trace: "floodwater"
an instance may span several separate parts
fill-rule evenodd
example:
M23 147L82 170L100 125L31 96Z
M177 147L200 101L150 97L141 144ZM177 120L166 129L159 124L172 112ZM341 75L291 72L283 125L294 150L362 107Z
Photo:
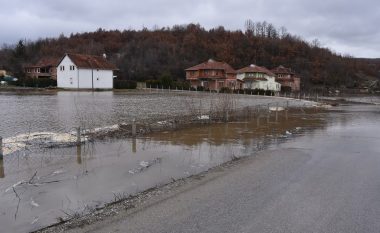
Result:
M52 94L31 94L0 93L0 136L4 138L10 137L14 137L21 134L26 134L39 132L60 133L70 132L74 127L90 128L110 126L111 125L131 122L133 118L139 121L146 120L151 118L166 119L175 115L185 115L190 113L197 109L209 109L211 105L216 105L223 100L223 94L212 94L201 92L139 92L72 92L60 91ZM236 108L240 108L248 106L266 105L271 103L283 105L289 101L290 106L294 106L311 105L312 103L300 101L292 101L288 99L262 96L236 95L230 95L236 104Z
M256 118L250 121L212 124L193 127L176 131L159 132L135 139L125 139L87 143L79 147L46 149L27 151L6 155L1 162L0 175L0 223L2 231L9 232L25 232L35 230L79 213L84 213L119 198L124 197L173 180L202 172L238 157L255 155L259 151L309 133L315 130L326 127L326 122L323 118L325 113L299 113L290 116L287 122L282 115L278 123L274 123L273 115L268 125L266 119L262 118L257 126Z
M274 123L273 116L269 124L263 117L257 125L257 118L248 121L203 125L180 130L155 133L134 139L102 140L76 147L24 150L5 155L0 161L0 224L2 232L25 232L32 231L80 213L85 213L112 201L171 181L198 173L238 157L255 155L259 152L286 144L290 148L313 148L313 143L317 138L319 143L323 142L324 135L335 135L340 138L344 137L357 138L355 147L368 147L379 144L378 134L380 127L378 123L380 110L378 105L351 105L336 107L327 112L301 111L290 115L287 122L280 114L280 123ZM103 108L104 112L96 110L92 113L100 114L101 126L115 123L117 116L128 116L128 114L119 112L116 102L127 109L128 96L109 93L96 93L98 99L87 93L80 93L81 97L79 101L84 108L93 101L99 101L96 107ZM65 128L74 114L70 109L65 113L64 106L72 104L77 93L63 92L65 103L61 105L62 115L71 117L56 118L61 114L51 113L55 116L42 118L47 122L45 126L39 118L34 123L41 126L33 129L37 131L50 131L59 130L59 125ZM140 97L148 103L157 99L168 102L160 106L151 105L142 111L154 113L153 110L170 112L175 110L170 101L184 101L183 96L163 94L131 94L130 98L138 102ZM36 116L41 116L48 111L48 106L54 107L61 94L46 96L50 99L45 106L39 106L40 110L32 113ZM24 96L6 95L0 97L4 105L4 98L21 99L17 104L26 108L28 99ZM256 98L260 104L271 99L264 97L244 96L245 103L255 104L251 98ZM7 117L1 107L1 115L17 129L19 120ZM3 132L12 132L11 127L1 124ZM41 96L28 96L42 103ZM100 96L107 100L102 106ZM21 112L26 110L14 109L10 112ZM336 152L343 148L330 148ZM115 116L113 120L108 119L108 115ZM22 119L28 119L23 115L18 116ZM354 146L349 141L347 147ZM139 114L137 110L130 114ZM335 137L326 137L327 141ZM19 133L25 133L20 129Z

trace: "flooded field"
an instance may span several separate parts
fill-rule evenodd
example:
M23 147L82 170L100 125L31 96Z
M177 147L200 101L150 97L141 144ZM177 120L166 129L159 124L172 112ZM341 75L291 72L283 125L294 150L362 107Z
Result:
M378 95L359 95L355 96L351 96L333 97L321 97L324 99L343 100L345 100L351 102L359 103L380 105L380 96Z
M24 232L38 229L66 218L73 217L80 213L85 213L104 204L173 180L199 173L213 167L242 156L250 156L269 147L325 127L326 123L323 119L324 113L299 113L290 116L287 122L283 117L278 123L274 123L272 117L269 124L263 118L258 126L257 120L214 124L194 127L175 131L158 132L134 139L125 139L87 143L78 147L45 149L21 152L5 156L1 161L0 172L0 223L5 232Z
M16 135L40 132L66 133L71 131L76 127L89 128L104 127L131 121L134 119L140 121L152 119L166 119L172 116L185 115L190 114L199 109L207 111L213 106L218 105L222 100L222 94L213 94L197 92L131 92L127 93L119 92L56 92L58 93L42 95L41 94L29 95L24 95L8 93L0 93L0 136L4 138L18 136ZM282 98L278 98L261 96L237 95L231 95L237 108L280 103L278 104L283 105L288 101L290 106L296 106L311 105L313 104L301 101L293 101Z
M44 148L30 147L7 154L0 161L0 220L1 230L5 232L28 232L101 207L108 203L141 191L201 172L236 158L255 155L260 151L283 145L301 147L299 141L312 143L315 138L322 138L326 134L342 133L342 137L352 137L351 132L369 140L361 141L365 147L371 141L379 141L374 132L378 132L379 107L375 105L338 106L328 112L314 111L316 109L292 111L287 120L280 114L279 122L275 123L273 114L268 123L266 118L231 122L199 125L174 131L167 131L152 133L135 138L104 139L85 143L78 146ZM173 114L185 114L195 108L207 108L218 101L221 95L200 93L184 94L138 93L126 95L106 92L92 93L82 93L62 92L55 95L20 96L16 95L0 95L1 114L3 121L0 128L3 135L13 136L32 135L19 126L24 121L29 122L30 132L40 132L40 136L52 138L56 136L53 132L64 132L75 126L83 119L92 119L94 126L103 127L136 117L147 118L162 114L167 117ZM241 107L280 102L285 105L288 99L238 95L235 104ZM305 102L295 100L288 103L293 106L304 106ZM32 111L32 102L36 102L38 111ZM70 135L58 134L71 140ZM3 106L8 106L10 111L4 111ZM19 108L11 107L14 101ZM83 111L78 117L77 108ZM44 105L42 98L48 99ZM49 113L49 108L55 109ZM305 103L310 106L314 103ZM143 103L144 107L138 108Z

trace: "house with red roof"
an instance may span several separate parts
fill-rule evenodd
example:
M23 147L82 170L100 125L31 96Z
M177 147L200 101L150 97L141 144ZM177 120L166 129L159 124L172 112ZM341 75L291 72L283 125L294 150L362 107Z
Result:
M25 65L24 68L24 72L26 77L29 78L45 78L57 80L57 67L59 60L59 58L43 58L36 63L37 64L29 65Z
M279 92L281 89L281 84L275 81L275 74L266 68L251 64L251 65L238 70L237 71L237 80L243 82L242 88L247 89L257 89L268 90L276 92Z
M276 76L276 81L280 83L281 83L282 89L282 91L292 92L296 92L300 91L300 78L289 68L285 68L284 66L280 66L271 70Z
M67 53L60 61L57 67L57 86L61 88L78 89L113 89L113 72L117 70L116 66L109 62L107 60L104 56L99 56Z
M208 61L202 63L195 66L189 68L185 70L186 72L186 78L190 83L193 88L199 87L203 87L204 89L215 90L217 91L224 87L229 87L227 88L233 89L237 88L236 72L228 63L216 61L210 58Z

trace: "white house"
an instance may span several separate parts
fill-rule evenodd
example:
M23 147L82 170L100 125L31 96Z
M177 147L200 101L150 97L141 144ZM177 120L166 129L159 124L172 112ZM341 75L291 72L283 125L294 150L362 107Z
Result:
M270 71L264 67L262 67L254 65L249 65L251 66L245 67L237 71L237 79L243 82L243 88L246 89L257 89L270 90L275 92L279 92L281 89L281 84L275 81L275 75Z
M80 89L113 89L113 71L118 69L114 65L109 62L103 57L99 56L76 54L64 54L66 55L62 58L57 67L57 85L59 88Z

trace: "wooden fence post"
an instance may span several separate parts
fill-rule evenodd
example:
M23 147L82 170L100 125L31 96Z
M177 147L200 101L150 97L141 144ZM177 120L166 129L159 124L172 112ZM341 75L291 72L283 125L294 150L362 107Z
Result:
M136 135L136 122L135 117L132 122L132 136L135 137Z
M0 137L0 159L3 159L3 140L1 136Z
M5 176L4 168L3 153L3 141L1 135L0 137L0 178L4 178Z
M276 106L276 110L275 117L276 122L278 122L278 115L279 107L277 102Z
M76 144L79 145L81 144L81 130L79 126L77 129L77 135Z

